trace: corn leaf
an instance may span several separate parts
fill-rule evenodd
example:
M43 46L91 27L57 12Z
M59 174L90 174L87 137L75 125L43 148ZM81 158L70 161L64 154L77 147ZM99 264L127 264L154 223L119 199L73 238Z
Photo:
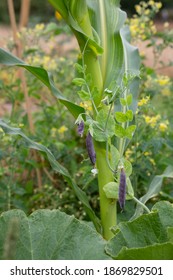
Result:
M51 165L52 169L56 172L60 173L65 179L72 188L78 198L83 204L87 213L94 224L96 228L99 233L101 230L100 222L99 220L96 216L89 203L87 195L79 188L70 175L66 168L65 168L60 164L57 162L54 156L49 149L44 146L44 145L36 143L25 135L21 130L22 129L12 127L7 124L2 120L0 118L0 126L3 130L6 133L12 135L21 136L24 140L25 142L28 147L42 152L46 155Z
M49 72L48 72L44 69L40 67L36 67L25 64L25 62L13 55L7 51L1 48L0 49L0 63L9 66L17 66L25 68L27 70L37 78L45 85L50 89L53 94L60 102L64 104L74 117L77 118L80 113L84 113L84 109L83 108L68 100L62 95L60 91L56 88L52 78Z
M124 73L128 73L139 74L139 65L140 63L137 49L130 44L130 33L128 27L124 27L124 23L126 19L126 13L119 8L119 0L72 0L71 1L65 0L48 0L61 14L71 28L78 41L81 51L86 47L85 56L85 62L87 66L87 70L94 79L95 85L101 92L105 89L116 83L121 83ZM133 95L133 102L131 106L131 109L135 110L137 106L137 99L139 82L137 78L131 83L130 87ZM96 101L97 105L101 100L101 94L99 91ZM119 109L120 104L117 104L116 108ZM93 58L96 60L94 64Z

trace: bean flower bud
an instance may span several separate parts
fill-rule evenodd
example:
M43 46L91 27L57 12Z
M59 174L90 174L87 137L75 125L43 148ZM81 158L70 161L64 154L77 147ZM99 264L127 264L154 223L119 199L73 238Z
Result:
M88 154L92 164L94 165L96 161L96 156L93 143L92 137L90 133L90 131L87 135L86 140L86 146Z
M79 135L82 137L83 136L84 128L84 123L82 120L78 125L78 130L77 130Z
M121 208L122 209L123 209L125 205L126 189L126 176L123 168L122 167L120 175L119 190L119 204Z

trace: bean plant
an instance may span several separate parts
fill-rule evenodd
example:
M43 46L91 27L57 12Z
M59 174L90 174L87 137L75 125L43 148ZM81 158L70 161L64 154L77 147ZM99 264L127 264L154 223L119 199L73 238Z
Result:
M173 216L172 206L168 203L164 202L156 204L151 212L145 204L148 200L159 192L164 177L173 177L173 169L170 165L162 175L154 177L145 195L139 199L135 197L130 177L133 171L130 161L126 159L125 152L135 132L135 116L137 109L139 84L140 80L140 61L137 48L131 45L129 28L125 23L127 14L119 8L119 0L60 0L48 0L70 28L77 39L80 51L76 65L76 76L72 82L78 87L78 91L74 93L74 100L70 101L56 88L51 74L42 68L29 65L5 50L0 49L0 62L6 65L17 66L25 68L45 84L53 94L69 111L72 115L79 134L86 143L86 154L90 160L91 172L97 177L100 206L100 217L98 218L91 207L84 191L79 188L77 184L66 169L56 161L52 153L44 146L35 142L26 136L19 128L14 128L0 119L0 125L5 133L21 136L27 146L45 153L54 171L59 172L73 189L78 199L82 202L86 212L95 226L95 229L84 222L79 221L57 210L52 211L44 210L36 211L28 218L20 210L7 212L2 216L1 225L5 220L6 224L0 242L12 242L13 228L17 230L20 237L16 246L16 253L14 258L21 258L23 251L26 258L44 258L53 259L70 258L75 259L79 258L92 259L124 259L129 258L134 259L151 258L150 252L152 252L152 258L173 258L172 252L173 244L171 240L172 235L173 221L167 216L164 220L164 213L168 213ZM122 212L126 210L126 200L135 200L137 207L131 222L117 224L117 203ZM34 248L29 248L27 254L22 244L22 234L20 221L23 225L24 229L28 235L27 240L31 242L34 237ZM53 240L48 250L45 249L44 242L49 239ZM81 238L82 256L78 250L77 243ZM42 229L44 233L38 247L37 245L38 239ZM4 256L9 257L8 248L5 247ZM56 241L65 234L61 245ZM80 99L81 103L88 106L81 106L76 103ZM67 246L69 240L73 240L71 247ZM9 227L7 226L12 216L14 218ZM164 247L166 255L162 256ZM55 233L50 233L53 228ZM43 224L47 231L43 229Z

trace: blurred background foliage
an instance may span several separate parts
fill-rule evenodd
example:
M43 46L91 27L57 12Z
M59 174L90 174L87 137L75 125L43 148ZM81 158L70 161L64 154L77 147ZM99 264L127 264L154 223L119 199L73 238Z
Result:
M54 10L50 4L46 1L39 0L35 1L36 0L31 0L31 5L30 22L32 19L32 24L40 22L47 22L54 18ZM121 0L121 7L122 9L127 11L128 15L131 15L136 12L134 6L138 4L139 4L140 0ZM7 4L7 0L1 0L0 3L0 22L5 23L9 23L9 19L7 10L8 10ZM168 9L168 17L169 19L173 18L173 11L169 9L173 9L173 1L171 0L162 0L159 2L161 2L163 6L163 10ZM19 18L20 10L21 0L15 0L14 3L17 19ZM161 16L161 12L159 16L160 18ZM148 1L144 1L142 2L146 2Z

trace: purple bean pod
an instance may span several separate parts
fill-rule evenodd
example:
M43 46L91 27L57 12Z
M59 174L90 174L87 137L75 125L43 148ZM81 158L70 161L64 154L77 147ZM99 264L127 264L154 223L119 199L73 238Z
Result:
M96 154L94 148L92 137L89 131L86 138L86 146L88 154L92 164L94 165L96 161Z
M82 120L78 125L78 130L77 130L79 135L82 137L83 136L84 128L84 123Z
M119 191L119 204L121 208L122 209L123 209L125 205L126 191L126 175L123 168L121 170L120 176Z

